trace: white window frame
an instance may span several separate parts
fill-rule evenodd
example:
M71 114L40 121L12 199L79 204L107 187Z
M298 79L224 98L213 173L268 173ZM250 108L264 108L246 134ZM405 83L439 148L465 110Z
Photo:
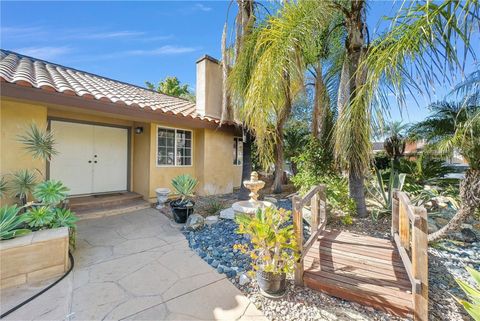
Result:
M242 166L243 164L243 156L242 158L242 162L239 164L237 164L238 156L238 145L235 145L236 151L235 150L235 155L237 155L237 159L234 159L233 166ZM243 137L234 137L234 144L237 140L237 142L241 142L242 144L243 145ZM243 152L243 148L244 146L242 146L242 150Z
M157 125L156 128L156 137L155 135L156 143L156 149L155 153L156 157L156 167L192 167L194 162L194 133L192 130L183 128L178 128L159 125ZM158 150L159 146L158 135L158 130L160 129L166 129L173 130L175 131L174 138L174 163L173 165L163 164L159 164L158 161ZM191 160L191 164L189 165L178 165L177 162L177 130L179 130L192 133L191 134L191 157L190 155Z

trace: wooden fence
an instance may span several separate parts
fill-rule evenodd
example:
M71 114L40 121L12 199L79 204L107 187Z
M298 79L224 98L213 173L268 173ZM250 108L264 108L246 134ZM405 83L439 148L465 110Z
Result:
M396 190L393 195L392 210L392 220L391 233L404 265L412 285L414 320L428 321L428 232L427 213L425 208L412 206L408 197L405 193Z
M294 228L301 256L295 267L295 283L298 285L303 285L304 261L304 256L317 239L320 234L325 228L327 220L326 217L326 200L325 185L320 185L316 186L313 186L307 194L302 199L299 195L292 198L293 216ZM309 204L311 208L311 220L310 225L311 231L309 239L304 244L304 225L302 211L304 206Z

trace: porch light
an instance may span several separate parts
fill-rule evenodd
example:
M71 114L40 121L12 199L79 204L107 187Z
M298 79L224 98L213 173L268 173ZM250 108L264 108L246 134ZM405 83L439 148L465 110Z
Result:
M143 132L143 127L136 127L135 129L135 133L138 134L142 134Z

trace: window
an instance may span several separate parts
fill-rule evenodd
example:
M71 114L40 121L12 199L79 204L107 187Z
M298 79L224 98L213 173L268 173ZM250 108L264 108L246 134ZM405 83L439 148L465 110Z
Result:
M157 138L157 144L158 148L157 153L157 165L162 166L162 165L173 166L188 166L192 165L192 133L191 131L158 127Z
M238 137L235 137L234 139L233 150L233 164L236 165L242 165L243 161L243 139Z

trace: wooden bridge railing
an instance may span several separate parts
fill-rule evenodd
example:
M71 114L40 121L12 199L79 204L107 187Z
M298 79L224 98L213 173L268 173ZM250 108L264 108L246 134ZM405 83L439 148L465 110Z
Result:
M295 283L298 285L303 285L304 259L305 255L317 239L319 235L325 228L327 220L326 217L326 200L325 185L319 185L317 186L313 186L303 198L297 195L292 198L293 218L294 228L299 249L301 254L300 258L295 267ZM305 243L303 242L304 238L303 217L302 210L304 206L309 204L311 208L311 223L310 221L311 233L309 238Z
M392 221L391 234L396 245L412 285L414 320L428 321L428 232L427 213L425 208L412 206L408 197L404 192L395 191L393 195L392 210Z

